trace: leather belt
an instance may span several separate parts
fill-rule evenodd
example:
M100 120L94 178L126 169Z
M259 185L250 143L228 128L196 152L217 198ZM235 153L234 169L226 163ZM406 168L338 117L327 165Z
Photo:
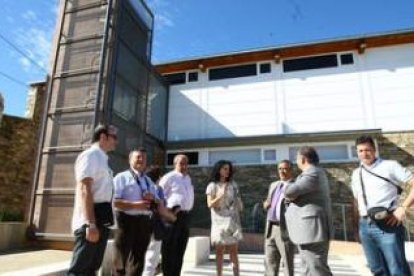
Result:
M280 222L278 221L270 221L270 223L271 225L280 226Z

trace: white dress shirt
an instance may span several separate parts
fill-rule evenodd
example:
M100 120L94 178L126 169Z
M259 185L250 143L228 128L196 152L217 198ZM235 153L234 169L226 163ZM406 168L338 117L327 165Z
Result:
M171 208L175 206L180 206L181 210L185 211L189 211L193 208L194 200L194 190L191 181L191 179L188 174L184 175L181 173L174 170L168 173L161 178L159 185L163 188L165 197L167 204L167 208Z
M113 173L108 164L108 156L105 151L102 150L96 142L89 148L82 152L77 158L75 164L75 177L77 184L86 178L92 178L91 190L94 203L111 202L112 196L112 187ZM76 190L74 208L72 220L72 230L74 231L87 222L82 212L81 203L81 196L77 188Z

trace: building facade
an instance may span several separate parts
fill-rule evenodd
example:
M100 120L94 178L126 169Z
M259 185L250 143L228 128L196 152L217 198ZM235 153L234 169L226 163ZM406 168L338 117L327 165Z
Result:
M413 167L414 124L412 120L414 99L414 30L398 32L311 43L189 59L156 65L157 69L169 84L167 152L168 165L172 164L173 156L178 152L185 152L189 155L200 205L197 204L195 225L205 229L209 222L204 193L209 170L218 159L232 160L236 166L236 178L246 199L247 205L244 221L245 229L250 232L263 232L264 212L258 208L265 197L268 186L276 177L275 163L284 159L295 161L296 150L302 145L313 145L317 150L330 179L335 219L335 236L340 239L351 240L354 234L351 218L352 193L350 187L350 174L358 164L354 143L355 138L362 134L372 134L376 139L381 157L395 159L407 166Z

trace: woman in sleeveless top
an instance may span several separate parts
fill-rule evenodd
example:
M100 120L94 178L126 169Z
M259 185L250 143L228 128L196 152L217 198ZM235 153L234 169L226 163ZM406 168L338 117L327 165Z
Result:
M229 252L231 264L233 269L233 275L239 275L238 250L238 243L242 238L242 230L240 222L240 213L242 205L237 184L232 179L233 169L230 161L220 160L214 166L206 192L207 196L207 204L211 211L211 241L216 251L216 268L218 276L222 276L223 256L225 251Z

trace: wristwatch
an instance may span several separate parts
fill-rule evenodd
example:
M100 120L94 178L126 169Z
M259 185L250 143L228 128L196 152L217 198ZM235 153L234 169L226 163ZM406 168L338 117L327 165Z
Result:
M86 223L86 227L92 229L96 229L97 228L95 223Z

